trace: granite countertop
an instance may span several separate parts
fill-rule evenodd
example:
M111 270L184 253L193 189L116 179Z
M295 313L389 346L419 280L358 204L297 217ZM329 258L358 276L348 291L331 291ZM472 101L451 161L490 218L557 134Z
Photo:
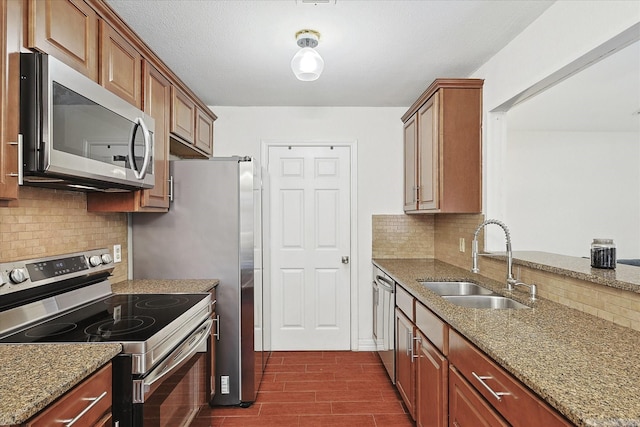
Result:
M446 263L430 259L375 259L373 263L380 267L418 299L509 372L578 426L633 426L640 427L640 332L613 323L544 299L530 302L526 290L514 292L509 296L533 308L518 310L497 310L473 309L455 306L419 284L417 280L470 280L504 294L503 284Z
M592 268L590 259L536 251L516 251L512 253L514 258L513 265L523 265L531 268L550 272L595 283L614 288L640 293L640 267L636 266L621 264L617 264L615 269L604 269Z
M84 344L0 344L0 421L0 425L10 425L22 423L43 409L121 352L122 348L120 344Z
M207 292L219 284L219 279L137 279L133 280L128 280L112 284L112 292L118 294L153 293L200 293Z

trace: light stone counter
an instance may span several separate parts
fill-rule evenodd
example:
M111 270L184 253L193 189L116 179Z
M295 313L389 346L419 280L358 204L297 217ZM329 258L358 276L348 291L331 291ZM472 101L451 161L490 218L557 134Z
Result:
M218 279L137 279L135 280L128 280L112 284L112 292L119 294L152 293L201 293L206 292L220 284Z
M403 260L377 259L373 262L381 268L444 320L576 425L606 427L615 426L640 427L640 332L592 316L543 299L531 304L526 291L515 291L509 296L533 308L518 310L494 310L465 308L453 305L418 283L419 280L470 280L504 294L503 284L448 264L432 259L407 259Z
M120 344L86 344L0 344L0 425L10 425L23 423L50 404L121 352L122 348Z

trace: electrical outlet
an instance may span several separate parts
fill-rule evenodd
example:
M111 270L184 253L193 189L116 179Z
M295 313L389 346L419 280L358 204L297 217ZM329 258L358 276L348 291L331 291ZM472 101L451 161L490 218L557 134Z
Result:
M118 263L122 261L122 258L121 245L118 244L113 246L113 253L114 263Z
M459 252L464 253L465 251L465 238L461 237L459 239Z
M229 394L229 376L221 376L221 380L220 389L221 394Z

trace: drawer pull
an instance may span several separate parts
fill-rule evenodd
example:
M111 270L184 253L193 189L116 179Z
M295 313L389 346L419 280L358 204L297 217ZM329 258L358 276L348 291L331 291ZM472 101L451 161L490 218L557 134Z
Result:
M412 361L420 357L419 348L422 343L422 341L421 337L418 336L413 338L416 344L412 349Z
M71 427L82 417L96 405L98 404L100 400L104 398L107 394L107 391L104 391L100 396L93 398L86 398L82 400L86 400L91 401L91 403L75 417L69 420L59 420L67 427Z
M472 372L473 377L477 379L483 387L485 387L488 392L495 398L499 401L502 401L501 395L502 396L512 395L508 392L497 392L492 389L485 381L485 380L492 379L494 378L491 376L480 376L474 372Z

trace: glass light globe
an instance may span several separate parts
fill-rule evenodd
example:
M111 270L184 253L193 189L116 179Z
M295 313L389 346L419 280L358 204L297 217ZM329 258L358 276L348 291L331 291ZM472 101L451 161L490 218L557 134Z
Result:
M302 81L313 81L318 79L323 70L324 62L321 56L311 47L304 47L296 53L291 62L291 68L298 79Z

